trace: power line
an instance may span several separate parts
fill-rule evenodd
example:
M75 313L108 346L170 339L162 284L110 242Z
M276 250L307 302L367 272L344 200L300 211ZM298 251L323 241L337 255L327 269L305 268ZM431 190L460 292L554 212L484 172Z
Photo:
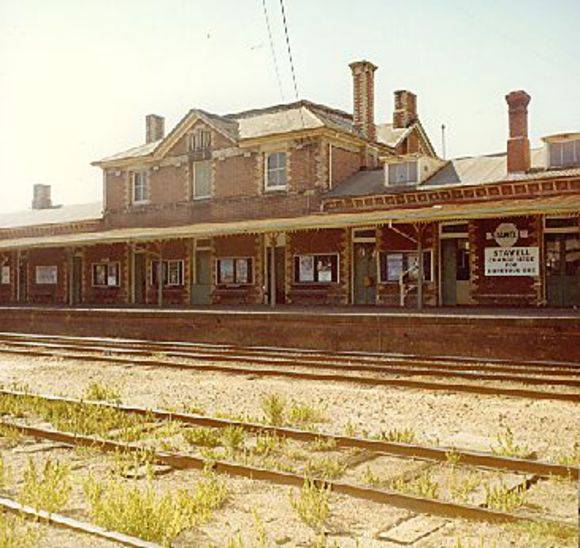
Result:
M296 99L297 100L299 99L299 95L292 54L289 37L287 21L285 12L284 1L280 0L280 3L285 33L288 54L293 82Z
M266 22L269 38L270 48L276 75L276 77L281 97L283 102L285 102L285 98L279 71L273 40L269 18L267 9L266 0L262 0L264 14Z

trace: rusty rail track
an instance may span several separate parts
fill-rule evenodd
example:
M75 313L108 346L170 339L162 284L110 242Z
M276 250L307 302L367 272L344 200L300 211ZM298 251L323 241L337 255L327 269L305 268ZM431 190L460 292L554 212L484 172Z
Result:
M468 393L486 395L575 402L580 402L580 393L533 390L521 388L512 388L472 384L447 383L418 380L349 375L341 373L322 373L293 371L280 368L272 369L249 367L221 365L215 362L223 361L222 357L209 356L197 358L207 363L190 363L155 360L146 360L140 361L123 357L79 353L55 352L40 349L20 348L10 348L2 347L0 353L14 354L45 357L54 357L137 366L171 368L195 371L209 371L240 375L248 375L264 377L281 377L299 380L352 383L374 386L386 386L448 392ZM252 359L247 362L253 363Z
M287 427L274 426L229 419L211 417L205 415L170 411L96 401L91 401L45 394L38 394L20 391L0 389L0 396L27 397L72 404L81 404L99 407L105 407L143 416L150 416L159 420L175 421L202 427L220 428L239 427L249 432L272 435L304 442L331 441L341 448L355 448L400 457L423 459L441 462L446 462L451 451L460 464L547 477L557 476L576 480L580 479L580 468L573 466L569 466L541 461L510 457L506 457L488 453L457 448L442 448L346 436L318 433Z
M355 498L384 504L418 513L423 513L451 518L461 518L494 523L522 523L533 522L547 524L557 527L569 527L568 523L499 511L482 507L448 502L405 494L395 491L358 486L349 483L311 478L318 484L328 485L333 492ZM50 440L75 446L91 447L106 452L134 453L141 450L138 446L121 442L105 440L89 436L84 436L18 424L11 421L0 420L0 424L18 431L23 434L37 438ZM307 478L301 475L236 464L224 461L212 461L212 468L217 473L267 482L279 485L301 487ZM178 469L205 469L209 463L201 458L182 454L159 451L152 455L155 461Z
M248 347L241 348L228 346L220 347L198 343L165 343L138 341L133 342L108 340L104 341L96 341L90 339L50 336L34 336L32 340L22 340L24 336L16 335L12 336L0 335L0 342L15 346L32 347L37 346L67 348L79 348L94 351L111 351L146 356L159 352L169 357L188 358L215 356L222 356L221 361L241 361L273 365L277 364L325 368L338 368L339 363L349 370L381 371L397 373L396 366L409 368L409 374L422 375L437 375L428 370L458 372L467 371L471 377L484 371L488 373L509 373L525 376L513 380L520 382L531 374L537 376L580 377L580 364L558 363L539 365L523 364L516 361L507 366L504 362L477 361L469 358L462 362L456 359L405 357L388 355L335 353L321 353L310 351L295 351L280 349L273 350ZM570 386L580 386L580 381L576 380ZM493 377L497 380L512 380L508 378Z
M0 509L6 511L54 526L71 530L111 541L127 546L138 548L162 548L159 544L146 541L138 538L114 531L107 530L94 524L77 520L61 514L49 512L21 504L9 498L0 497Z

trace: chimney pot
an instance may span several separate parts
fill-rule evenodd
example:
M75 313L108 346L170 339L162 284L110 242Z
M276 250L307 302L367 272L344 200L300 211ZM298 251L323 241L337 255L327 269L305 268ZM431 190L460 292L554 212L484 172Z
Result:
M158 115L152 114L146 115L146 143L150 143L164 138L164 117Z
M52 208L51 191L51 186L44 184L35 184L33 187L33 194L32 209L37 210L48 209Z
M353 99L354 103L353 114L353 122L355 130L364 138L372 141L376 141L376 129L374 119L374 73L377 68L374 64L365 60L353 62L349 65L352 71L353 83Z
M507 145L507 169L508 173L517 172L525 172L529 170L531 165L530 154L530 145L528 137L528 115L527 108L531 98L529 94L522 90L509 92L505 97L508 104L509 126L509 137Z
M409 90L398 90L394 92L395 104L393 115L393 128L407 128L418 119L417 110L417 96Z

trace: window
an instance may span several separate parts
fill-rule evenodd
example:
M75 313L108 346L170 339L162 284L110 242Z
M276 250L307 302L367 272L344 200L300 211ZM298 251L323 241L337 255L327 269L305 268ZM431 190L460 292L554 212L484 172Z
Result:
M0 283L3 284L10 284L10 266L2 266L1 268L1 272Z
M193 195L194 199L199 198L206 198L211 196L211 163L208 161L202 161L200 162L194 162L194 166Z
M287 183L286 162L286 153L284 152L270 153L267 157L266 182L265 182L267 190L272 189L280 189L285 188Z
M93 287L118 287L120 284L120 270L119 263L112 263L105 262L93 264Z
M49 285L56 284L58 280L58 270L57 266L37 266L35 270L35 278L36 284L41 285Z
M141 203L149 201L149 179L148 172L143 171L141 172L136 172L132 174L132 199L133 203Z
M252 268L252 258L223 258L217 260L217 284L224 285L235 284L240 285L251 284L253 275Z
M407 251L399 251L395 252L380 252L380 280L382 283L389 282L399 282L401 274L406 273L408 279L417 280L418 276L417 252ZM423 254L424 281L432 281L432 254L430 250L425 250Z
M572 140L568 141L549 143L549 167L561 167L575 165L580 165L580 140Z
M416 160L411 162L405 162L388 164L388 183L394 185L398 184L417 183L417 164Z
M195 151L203 151L211 148L211 131L204 129L198 129L191 135L190 146L190 150Z
M163 287L176 287L183 286L184 282L184 264L182 260L169 260L167 261L163 261L162 265L163 273ZM151 277L153 286L158 286L158 261L154 261L151 266L152 270L152 275Z
M338 272L339 258L337 254L322 254L318 255L297 255L294 259L294 279L296 283L334 283L338 282Z

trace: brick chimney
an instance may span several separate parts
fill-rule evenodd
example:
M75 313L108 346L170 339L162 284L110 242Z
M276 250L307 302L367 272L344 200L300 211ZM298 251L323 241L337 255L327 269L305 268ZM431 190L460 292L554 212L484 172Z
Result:
M33 187L33 194L32 209L37 210L48 209L52 208L51 191L51 186L44 184L35 184Z
M146 115L146 143L150 143L164 138L164 117L158 115L152 114Z
M353 121L355 129L361 136L369 140L374 141L376 137L376 130L374 120L374 72L378 67L367 60L354 62L349 65L351 69L353 78L353 100L354 104L353 115Z
M418 119L417 112L417 96L409 90L398 90L394 92L395 106L393 114L393 128L407 128Z
M508 173L519 172L527 172L530 168L530 145L528 137L528 130L527 107L532 97L522 90L513 91L506 95L506 100L508 104L509 118L509 137L507 145L507 169Z

